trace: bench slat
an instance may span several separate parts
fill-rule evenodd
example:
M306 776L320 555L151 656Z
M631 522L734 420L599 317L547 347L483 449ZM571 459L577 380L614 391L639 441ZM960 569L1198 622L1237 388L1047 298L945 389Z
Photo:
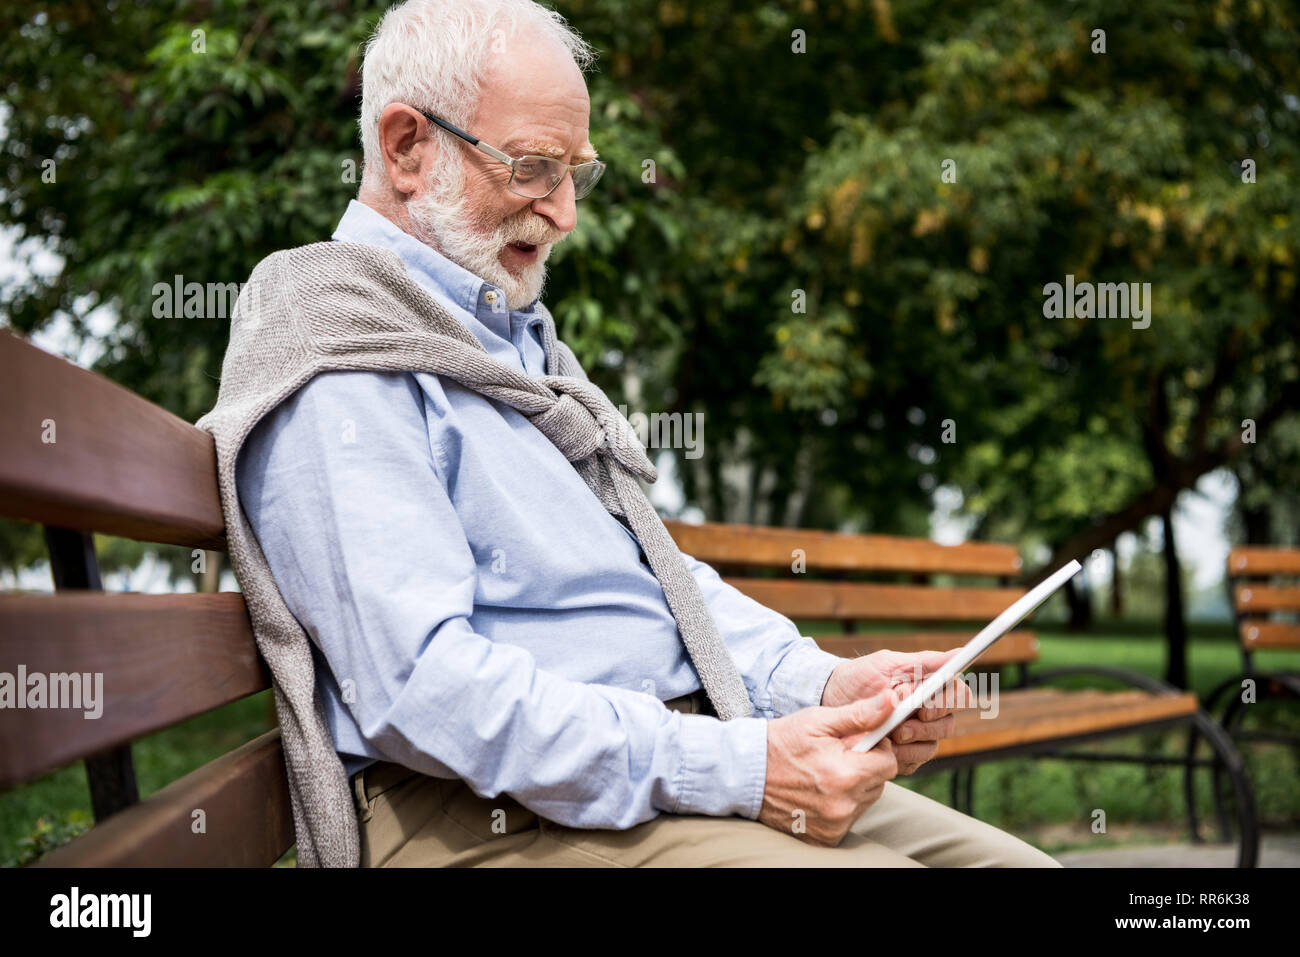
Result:
M142 802L120 812L71 843L42 857L35 867L165 867L188 866L229 867L265 867L275 863L294 842L292 815L279 729L277 728L170 784ZM204 812L205 833L194 833L196 808Z
M258 657L243 597L237 593L162 595L106 593L67 593L56 595L0 595L0 671L17 676L20 663L28 675L102 673L101 717L85 718L85 708L7 709L0 727L0 787L15 784L87 755L171 725L269 687L267 675Z
M936 758L965 755L1138 726L1194 714L1199 706L1195 694L1188 692L1153 693L1142 691L1103 692L1099 691L1063 691L1053 688L1054 696L1043 695L1044 689L1002 691L999 697L999 714L993 719L981 718L978 709L957 712L954 736L940 742Z
M965 632L916 632L912 633L865 633L850 635L814 635L817 645L827 652L849 658L887 649L902 652L914 652L928 650L947 650L963 645L972 636ZM976 659L981 666L1031 662L1038 659L1038 641L1034 632L1027 631L1011 631Z
M957 621L989 620L1002 612L1025 592L1017 588L939 588L921 585L895 585L871 583L775 580L769 579L728 578L728 582L745 594L764 605L787 616L814 619L836 619L912 621L950 620Z
M40 349L10 333L0 332L0 450L0 515L55 526L116 535L142 541L216 549L224 548L224 525L218 495L214 446L210 436L179 418L110 381ZM55 442L42 441L51 423Z
M1275 611L1300 611L1300 586L1281 587L1246 583L1237 585L1235 589L1235 598L1238 611L1244 614L1260 613Z
M1257 620L1243 620L1239 626L1239 637L1243 645L1249 649L1267 648L1300 649L1300 624L1294 623Z
M1300 549L1293 549L1277 547L1249 546L1235 548L1230 551L1228 559L1228 574L1234 577L1253 575L1300 575Z
M1012 576L1021 571L1021 561L1016 546L993 543L973 543L945 546L923 539L719 523L692 524L672 520L664 522L681 550L705 563L791 569L795 550L802 550L809 570L867 571Z
M1140 704L1150 697L1152 693L1138 689L1129 689L1110 691L1093 688L1071 690L1056 688L1033 688L1029 689L1010 689L999 696L997 718L978 718L982 725L1000 719L1012 724L1024 723L1044 716L1051 717L1063 714L1080 715L1106 711L1128 704Z

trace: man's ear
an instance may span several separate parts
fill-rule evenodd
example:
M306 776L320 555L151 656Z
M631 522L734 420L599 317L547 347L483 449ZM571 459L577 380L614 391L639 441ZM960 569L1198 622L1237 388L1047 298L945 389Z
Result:
M408 196L425 186L425 177L422 170L429 168L428 164L436 157L439 146L435 138L427 135L428 123L419 112L404 104L392 103L384 109L379 120L378 129L380 150L389 180L395 191Z

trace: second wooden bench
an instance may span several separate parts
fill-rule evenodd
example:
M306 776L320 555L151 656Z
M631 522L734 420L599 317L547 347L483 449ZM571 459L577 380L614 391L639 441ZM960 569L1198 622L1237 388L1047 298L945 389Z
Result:
M717 523L690 524L674 521L666 523L682 551L713 566L733 587L792 620L837 622L845 634L812 636L823 649L848 658L888 648L897 651L946 650L962 644L1025 591L1013 583L1022 573L1018 549L1002 543L975 543L947 546L923 539ZM974 709L958 713L954 737L946 739L924 771L952 770L952 804L972 814L974 769L978 763L1021 755L1182 766L1189 819L1196 840L1194 773L1210 767L1215 785L1226 782L1235 811L1239 867L1255 866L1258 842L1254 795L1242 761L1229 736L1199 707L1196 696L1139 673L1103 667L1030 670L1039 655L1038 640L1032 631L1017 629L992 646L978 662L976 669L999 674L996 717ZM1181 725L1190 727L1188 755L1181 757L1160 754L1098 753L1072 750L1079 743ZM1043 685L1046 681L1082 675L1098 677L1126 686L1123 690L1067 689ZM1233 839L1227 814L1219 815L1223 840ZM1010 666L1018 668L1013 687L1000 679ZM1195 742L1208 741L1209 756L1199 756ZM1227 804L1216 789L1216 802Z

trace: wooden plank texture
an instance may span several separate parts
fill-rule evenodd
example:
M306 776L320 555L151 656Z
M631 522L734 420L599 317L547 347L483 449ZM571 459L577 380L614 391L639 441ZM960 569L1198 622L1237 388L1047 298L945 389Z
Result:
M1288 649L1300 649L1300 624L1295 623L1246 619L1239 622L1239 637L1244 647L1251 650L1265 648Z
M1261 613L1275 611L1300 611L1300 586L1283 587L1245 583L1236 585L1234 592L1237 608L1240 613L1245 614Z
M814 636L819 647L830 653L850 658L886 649L903 652L914 652L928 650L946 650L964 645L974 633L956 632L868 633L849 635L822 635ZM976 661L983 666L994 666L1013 663L1025 663L1037 660L1039 647L1036 635L1028 631L1011 631L981 655Z
M988 621L1003 611L1024 593L1019 588L941 588L919 585L894 585L870 583L772 579L728 578L730 584L762 604L787 616L814 619L851 619L867 621Z
M79 594L0 596L0 671L17 677L20 665L27 675L91 675L90 683L79 681L77 691L95 690L99 673L102 691L94 707L101 716L86 718L87 707L8 709L0 726L0 786L12 785L72 761L200 714L268 687L268 678L257 654L243 597L236 593L165 595L83 593ZM61 691L70 696L74 683L60 678Z
M1300 549L1257 546L1245 546L1231 549L1227 563L1229 576L1236 577L1254 575L1300 575Z
M797 550L802 552L808 571L820 570L937 573L998 576L1015 576L1021 571L1021 560L1015 546L995 543L971 543L947 547L924 539L718 523L691 524L672 520L664 522L682 551L706 563L790 569Z
M169 785L147 799L119 813L76 840L42 857L34 867L264 867L273 864L295 842L287 779L278 727ZM195 833L201 819L204 831Z
M224 548L222 516L216 481L215 449L210 435L112 382L42 350L8 332L0 332L0 470L0 516L84 531L93 531L145 541L215 549Z
M954 736L939 743L938 758L966 755L1081 735L1118 730L1194 714L1198 706L1196 694L1188 692L1153 693L1144 691L1066 691L1059 689L1017 689L1000 692L998 699L999 710L995 718L983 718L977 708L958 712Z

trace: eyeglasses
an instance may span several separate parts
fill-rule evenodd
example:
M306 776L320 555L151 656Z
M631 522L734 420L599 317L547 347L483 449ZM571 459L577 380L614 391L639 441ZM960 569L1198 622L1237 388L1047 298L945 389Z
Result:
M512 173L506 188L518 195L533 199L546 198L562 181L567 171L572 173L576 200L580 200L589 194L605 170L606 164L598 161L569 165L556 158L532 154L514 158L443 119L421 109L420 113L432 123L465 140L479 150L511 168Z

